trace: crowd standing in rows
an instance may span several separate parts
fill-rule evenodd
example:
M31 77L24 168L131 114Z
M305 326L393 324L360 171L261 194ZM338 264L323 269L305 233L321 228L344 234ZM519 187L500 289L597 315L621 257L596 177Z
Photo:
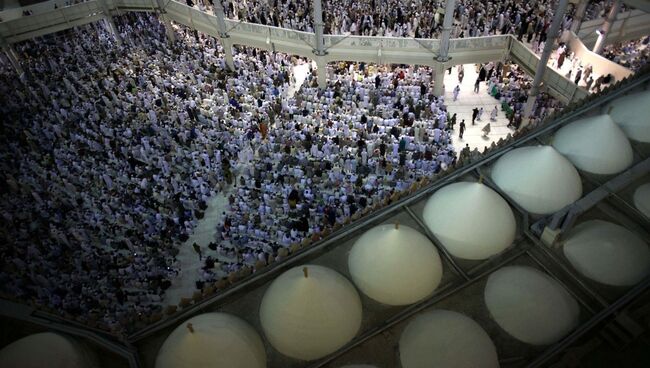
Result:
M362 64L342 64L324 91L317 90L315 72L293 98L283 98L291 80L291 60L287 56L241 47L235 55L236 71L227 71L216 40L180 27L178 42L168 47L161 24L150 16L130 14L116 19L124 43L120 46L100 24L15 45L27 74L22 82L6 64L1 75L2 96L16 96L1 105L7 123L2 126L2 245L2 292L9 295L115 328L130 324L135 317L160 311L163 294L176 274L176 256L202 216L210 197L229 183L237 186L216 242L230 257L220 265L225 273L250 265L253 252L258 260L282 256L285 247L344 220L366 207L389 200L392 195L455 163L445 102L431 95L431 70L411 67L377 68ZM220 275L210 269L215 260L206 260L205 280Z

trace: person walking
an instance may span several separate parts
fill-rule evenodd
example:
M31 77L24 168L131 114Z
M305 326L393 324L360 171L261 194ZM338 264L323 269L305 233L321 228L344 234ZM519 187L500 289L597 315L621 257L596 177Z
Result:
M198 255L199 256L199 260L202 260L202 252L200 247L195 241L192 245L194 250Z
M475 122L478 116L479 111L478 108L475 107L472 111L472 125L475 125Z
M465 131L465 126L464 119L463 119L460 124L459 127L459 138L462 139Z
M480 122L481 120L482 115L484 111L483 107L481 107L478 112L478 115L476 120Z
M453 92L453 101L456 101L458 97L460 90L460 88L458 84L454 89Z
M458 76L459 84L463 84L462 83L464 76L464 68L462 64L461 63L458 67Z
M498 115L498 109L496 105L495 107L492 111L491 113L490 120L494 122L495 120L496 122L497 113Z
M481 79L477 78L474 85L474 91L475 93L479 93L480 80Z
M450 129L453 130L455 125L457 121L457 116L455 112L451 117L450 122Z

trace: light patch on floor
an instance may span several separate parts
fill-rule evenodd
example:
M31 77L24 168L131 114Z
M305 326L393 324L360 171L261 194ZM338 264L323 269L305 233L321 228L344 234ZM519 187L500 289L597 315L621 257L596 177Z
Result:
M484 147L488 146L511 133L515 130L507 127L508 121L504 113L500 108L500 102L488 94L486 82L481 82L478 94L473 91L475 82L478 76L475 64L465 64L464 69L464 78L462 84L458 82L458 67L453 67L450 75L445 69L445 103L450 114L457 113L457 121L452 136L452 141L455 151L460 152L468 143L471 150L475 148L482 152ZM476 125L472 126L472 111L475 107L484 109L481 121L476 121ZM464 118L466 129L462 139L459 138L459 125ZM498 105L498 114L495 122L490 121L490 112ZM482 128L489 122L491 126L491 133L485 138ZM453 89L460 84L460 92L457 100L453 102Z

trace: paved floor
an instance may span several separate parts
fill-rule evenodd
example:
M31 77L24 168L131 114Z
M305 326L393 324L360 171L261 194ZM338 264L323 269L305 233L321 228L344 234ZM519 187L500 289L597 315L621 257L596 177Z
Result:
M478 75L474 64L465 64L464 69L464 77L461 85L458 80L458 67L453 67L450 75L445 70L445 102L451 115L457 113L457 123L453 135L452 142L457 153L468 143L471 150L477 148L481 151L492 143L506 137L508 133L514 133L513 129L507 128L508 120L499 107L496 121L490 121L490 113L499 102L488 94L486 83L482 82L479 89L479 93L474 93L474 83ZM477 121L476 125L472 126L472 111L475 107L484 109L481 121ZM463 119L465 120L466 130L461 140L458 135L458 126ZM453 101L453 89L460 84L460 92L457 100ZM482 130L487 123L490 123L491 131L486 138Z

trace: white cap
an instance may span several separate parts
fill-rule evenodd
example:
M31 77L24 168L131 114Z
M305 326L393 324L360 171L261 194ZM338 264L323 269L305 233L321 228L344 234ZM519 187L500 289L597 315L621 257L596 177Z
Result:
M167 338L158 352L155 368L164 368L193 367L218 368L266 368L266 355L264 345L259 335L247 322L233 315L222 313L206 313L194 317L179 325Z
M504 250L514 241L516 230L516 220L510 207L502 197L487 186L480 183L464 182L458 182L446 186L435 192L433 196L429 199L424 210L423 217L424 221L435 236L452 255L459 258L475 260L485 259Z
M582 183L577 171L570 162L550 146L529 146L515 149L501 156L493 166L491 176L497 186L509 196L520 206L530 213L543 215L552 214L580 198L582 194Z
M16 341L4 347L0 352L0 367L43 368L82 368L97 367L94 356L73 339L56 333L46 332L27 336Z
M427 368L431 367L442 368L494 368L499 367L496 349L492 341L485 331L474 320L460 313L444 310L434 310L416 316L406 327L401 336L399 343L400 360L403 368Z
M566 236L563 249L564 254L573 266L581 273L587 277L603 284L618 286L627 286L636 284L650 273L650 250L645 242L636 234L621 226L601 220L593 220L583 222L572 229Z
M633 140L646 143L650 142L650 91L646 91L637 93L618 98L605 107L605 112L609 113L615 123L619 125L628 137Z
M561 339L578 324L580 311L579 307L575 299L556 281L544 273L531 267L521 266L506 266L496 271L489 276L484 292L485 302L490 314L500 327L513 337L528 344L537 345L551 344Z
M414 303L421 300L431 294L442 280L442 264L436 248L429 239L414 229L407 226L394 224L376 226L369 230L358 239L351 250L348 259L348 265L353 282L367 296L381 303L389 305L405 305Z
M614 123L609 115L601 115L578 120L565 126L556 132L553 142L553 146L579 169L591 173L605 175L610 175L622 171L631 165L633 161L633 152L630 143L622 130Z
M331 269L316 265L305 265L290 269L275 279L268 288L262 300L260 308L260 321L266 337L274 348L284 355L303 360L312 360L320 358L337 350L351 340L357 333L361 325L362 309L360 298L354 286L344 277Z

